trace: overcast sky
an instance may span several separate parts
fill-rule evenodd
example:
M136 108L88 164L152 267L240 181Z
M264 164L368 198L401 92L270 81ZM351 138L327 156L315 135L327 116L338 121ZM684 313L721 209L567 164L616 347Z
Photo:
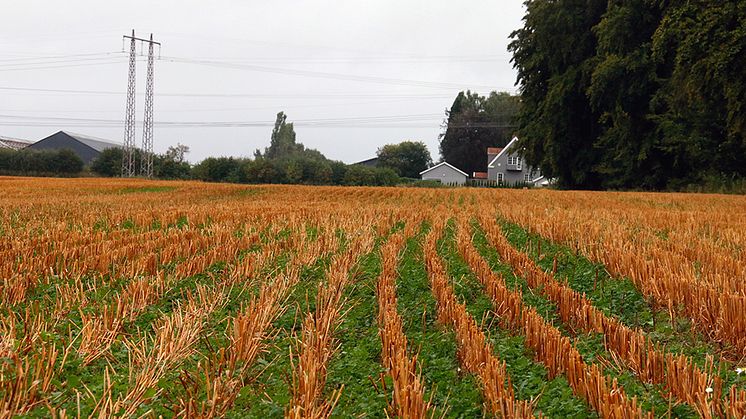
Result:
M195 162L209 156L250 156L254 149L267 147L276 112L285 111L290 122L296 122L297 140L331 158L351 163L374 156L378 146L408 140L424 141L437 161L439 132L444 113L460 89L470 89L486 95L490 90L515 92L515 75L507 48L510 33L520 26L524 10L521 0L466 0L288 1L228 0L198 1L5 0L0 15L0 135L37 140L61 129L97 136L117 142L122 142L128 55L122 52L122 36L135 29L137 36L146 37L151 33L163 44L155 69L155 148L158 153L179 142L192 148L188 160ZM142 121L145 85L145 57L138 57L137 120ZM137 144L142 140L142 128L138 123Z

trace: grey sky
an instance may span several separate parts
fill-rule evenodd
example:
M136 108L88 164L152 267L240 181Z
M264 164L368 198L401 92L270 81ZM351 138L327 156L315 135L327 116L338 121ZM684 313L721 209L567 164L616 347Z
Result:
M460 89L470 89L486 94L490 90L514 91L515 75L507 48L509 33L520 26L523 13L522 0L415 1L411 0L345 1L320 0L314 1L195 1L5 0L0 15L0 135L37 140L60 129L89 134L121 142L125 101L127 72L126 55L122 53L122 35L134 29L141 38L151 33L163 43L162 59L155 64L155 148L158 153L179 142L191 146L191 162L210 156L250 156L253 149L267 146L276 112L285 111L290 122L296 121L297 140L324 153L329 158L352 162L371 157L380 145L407 140L424 140L437 160L437 138L444 112ZM138 94L144 93L145 70L144 57L138 59ZM142 120L143 97L139 95L137 118ZM141 129L138 125L137 142L141 142Z

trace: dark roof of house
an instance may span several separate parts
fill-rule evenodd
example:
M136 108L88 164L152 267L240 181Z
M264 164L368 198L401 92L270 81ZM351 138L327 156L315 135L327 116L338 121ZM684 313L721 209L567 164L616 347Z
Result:
M502 150L504 148L496 147L488 147L487 150L487 154L490 155L494 155L499 154Z
M26 140L19 139L10 137L0 136L0 148L10 149L17 150L24 148L32 143Z
M122 147L122 144L116 143L99 138L86 135L74 133L66 131L60 131L63 133L88 146L99 152L109 148Z

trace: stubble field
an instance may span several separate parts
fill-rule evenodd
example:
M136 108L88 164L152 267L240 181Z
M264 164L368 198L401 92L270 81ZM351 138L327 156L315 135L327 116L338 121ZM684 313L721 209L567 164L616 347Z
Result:
M746 196L571 192L528 190L262 186L90 179L37 179L0 177L0 417L289 417L293 418L402 417L724 417L743 418L746 410Z

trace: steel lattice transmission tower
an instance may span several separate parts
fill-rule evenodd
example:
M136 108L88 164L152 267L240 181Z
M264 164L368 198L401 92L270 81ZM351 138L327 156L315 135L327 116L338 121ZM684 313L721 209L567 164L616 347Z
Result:
M143 127L142 150L143 154L141 162L141 175L148 178L153 177L153 115L154 93L154 49L153 34L150 35L148 58L147 65L146 92L145 101L145 113L143 123Z
M124 146L122 164L122 177L131 177L135 175L135 113L136 53L136 40L134 30L131 37L127 36L123 37L131 39L130 48L128 86L127 91L124 137Z
M137 150L135 144L135 117L136 55L136 41L148 43L149 47L147 73L147 80L145 102L145 113L143 127L141 174L146 177L152 177L153 173L153 114L154 92L154 45L160 46L160 42L154 42L152 33L149 39L136 38L134 29L131 36L126 35L122 38L130 40L129 74L128 82L124 142L124 152L122 164L122 177L132 177L137 174L135 163Z

